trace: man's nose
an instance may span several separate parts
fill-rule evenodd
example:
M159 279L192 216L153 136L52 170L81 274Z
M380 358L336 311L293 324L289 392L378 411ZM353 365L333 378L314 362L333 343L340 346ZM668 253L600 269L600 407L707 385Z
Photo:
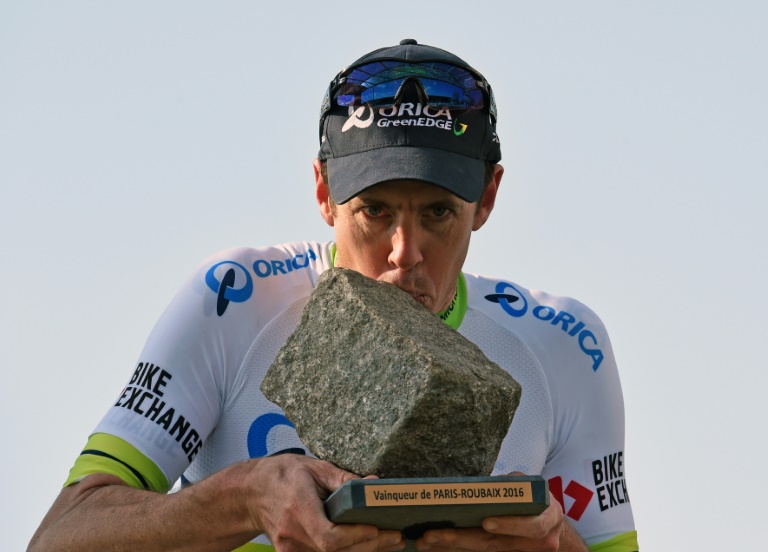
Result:
M396 226L392 235L391 240L392 247L389 257L389 262L401 270L406 271L410 270L422 262L423 258L421 250L421 242L418 229L415 224L404 222Z

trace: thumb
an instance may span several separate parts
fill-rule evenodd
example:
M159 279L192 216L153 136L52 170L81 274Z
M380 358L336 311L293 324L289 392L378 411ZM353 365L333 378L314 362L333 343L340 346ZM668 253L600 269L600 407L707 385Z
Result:
M313 464L312 469L313 476L318 487L331 493L335 491L345 483L352 480L361 479L358 475L340 468L326 461L320 461Z

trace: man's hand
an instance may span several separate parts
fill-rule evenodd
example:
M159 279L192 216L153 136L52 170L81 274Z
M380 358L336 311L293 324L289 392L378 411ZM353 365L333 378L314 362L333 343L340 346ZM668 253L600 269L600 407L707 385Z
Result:
M505 551L516 552L588 552L587 548L572 526L566 522L560 505L550 493L550 506L538 516L498 516L485 519L481 528L467 529L444 529L427 531L417 542L417 547L420 551L439 552L459 550L497 552Z
M357 552L400 550L406 545L400 532L379 530L370 525L335 525L326 518L322 501L345 482L357 478L353 474L339 469L327 462L303 456L291 455L282 455L259 460L257 479L241 487L255 526L267 534L277 550L314 550L326 552L342 549Z

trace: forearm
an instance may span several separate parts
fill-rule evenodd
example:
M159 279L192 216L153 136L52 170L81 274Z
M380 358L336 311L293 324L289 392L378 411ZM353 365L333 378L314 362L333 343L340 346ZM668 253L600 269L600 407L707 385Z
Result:
M326 462L301 455L281 455L242 462L232 466L178 493L166 495L128 488L112 475L92 475L62 491L30 544L30 550L193 550L198 551L231 550L263 533L268 535L276 548L319 551L352 550L363 552L399 550L404 544L398 531L380 531L369 525L334 525L325 515L322 499L355 476Z
M30 543L29 550L173 550L178 549L202 551L231 550L260 534L244 502L238 498L244 490L240 486L239 466L235 466L178 493L168 495L134 489L117 483L116 478L106 475L93 475L76 484L64 489Z

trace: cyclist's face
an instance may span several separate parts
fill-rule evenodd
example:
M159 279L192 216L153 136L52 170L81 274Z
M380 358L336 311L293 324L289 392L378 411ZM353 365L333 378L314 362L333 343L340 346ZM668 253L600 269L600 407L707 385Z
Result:
M336 265L353 269L369 277L394 284L410 294L432 312L438 313L449 305L455 294L457 278L466 257L472 231L480 228L485 222L493 206L498 180L494 179L479 203L468 203L440 187L417 181L396 181L379 184L365 191L343 205L331 206L327 196L327 188L321 180L318 184L318 199L323 217L334 228L337 248Z

